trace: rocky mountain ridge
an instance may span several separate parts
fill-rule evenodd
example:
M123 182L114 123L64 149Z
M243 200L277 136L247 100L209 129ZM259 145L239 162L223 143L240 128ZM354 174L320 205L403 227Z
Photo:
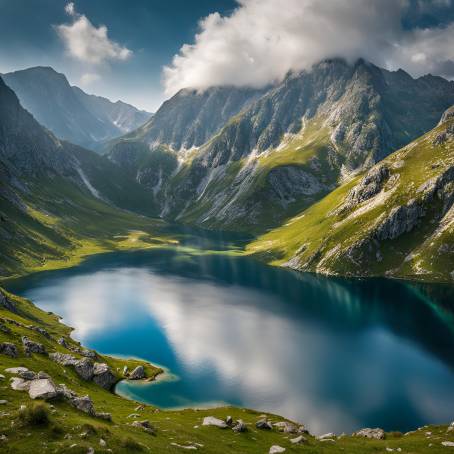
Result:
M34 67L1 75L4 81L16 94L22 105L26 109L37 119L39 123L51 130L57 137L91 149L99 149L104 142L137 128L147 120L151 114L141 111L130 105L119 101L114 103L105 98L89 95L77 87L71 87L65 76L48 67Z

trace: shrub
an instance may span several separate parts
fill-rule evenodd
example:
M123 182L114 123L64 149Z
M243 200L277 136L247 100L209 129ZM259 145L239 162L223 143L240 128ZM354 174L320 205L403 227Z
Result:
M32 426L41 426L49 424L49 412L46 406L42 403L38 403L28 407L26 407L20 410L19 415L20 419L26 424Z

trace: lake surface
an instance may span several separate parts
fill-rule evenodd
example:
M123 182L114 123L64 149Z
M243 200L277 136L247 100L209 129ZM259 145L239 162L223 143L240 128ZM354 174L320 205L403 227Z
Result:
M326 278L269 267L250 258L219 254L212 251L231 247L235 244L220 237L192 237L181 248L97 255L74 268L36 274L10 283L7 288L29 298L41 308L60 314L65 322L75 328L74 337L87 346L103 353L139 357L164 366L171 372L156 383L119 383L117 393L164 408L216 406L225 403L270 411L305 423L313 433L351 431L365 426L405 431L429 423L446 423L454 419L454 286L420 285L381 279L357 280Z

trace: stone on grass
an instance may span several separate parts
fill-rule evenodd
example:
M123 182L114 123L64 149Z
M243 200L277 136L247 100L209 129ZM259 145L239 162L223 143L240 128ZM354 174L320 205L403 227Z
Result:
M75 364L74 365L75 370L78 375L85 380L90 380L93 378L94 370L94 365L90 358L84 358L83 359L77 360Z
M44 345L40 343L32 341L28 337L24 336L22 338L22 342L24 349L25 354L29 355L33 353L44 354L46 354L46 351Z
M35 372L28 370L27 371L23 371L18 373L19 376L25 380L33 380L37 378L37 374L35 374Z
M5 369L5 373L6 372L10 374L19 374L20 372L24 372L29 370L25 367L12 367L14 368L9 368Z
M277 445L272 445L269 451L269 454L277 454L282 453L286 451L286 449L282 447Z
M237 433L245 432L247 431L247 427L245 423L240 419L241 420L237 420L235 424L232 428L233 431Z
M335 438L337 436L333 433L328 433L321 435L317 437L318 440L331 439Z
M0 405L4 405L8 403L8 401L3 399L1 400L0 401Z
M51 399L57 396L57 389L55 385L51 379L38 379L30 381L29 395L31 399Z
M233 424L233 420L232 416L227 416L225 422L226 420L226 424L230 426Z
M115 384L117 380L111 369L107 364L103 363L95 363L93 369L93 381L97 384L105 389L109 389Z
M450 441L444 441L440 443L442 444L442 445L446 447L454 447L454 442Z
M293 424L289 422L283 421L282 422L278 422L274 424L273 424L278 430L278 431L286 433L297 433L297 427Z
M140 428L146 432L152 434L156 433L154 427L150 424L148 420L143 420L145 421L135 421L131 423L131 426Z
M73 356L72 355L58 352L54 352L49 354L50 359L51 359L61 365L66 366L75 366L78 360Z
M264 430L271 430L272 428L272 426L270 422L269 422L265 419L260 419L260 420L256 422L256 428Z
M20 391L28 391L30 387L30 381L22 379L23 378L17 377L12 377L10 385L13 390Z
M93 416L95 415L95 412L92 400L91 399L87 394L86 396L78 397L74 397L74 398L70 400L70 403L77 409Z
M379 428L364 428L352 434L355 436L368 438L373 439L377 439L381 440L385 438L385 434L383 429Z
M0 343L0 353L1 353L10 357L15 358L18 356L18 350L15 344L7 342L2 342L4 343Z
M220 419L210 416L203 418L203 422L202 425L207 426L215 426L223 429L228 427L227 423L224 421Z
M100 419L102 419L108 421L112 421L112 415L110 413L104 412L95 412L95 416Z
M139 365L130 373L128 378L131 380L135 380L144 379L145 377L145 371L143 366L141 365Z
M289 440L293 444L301 444L307 442L307 439L302 435L300 435L295 438Z

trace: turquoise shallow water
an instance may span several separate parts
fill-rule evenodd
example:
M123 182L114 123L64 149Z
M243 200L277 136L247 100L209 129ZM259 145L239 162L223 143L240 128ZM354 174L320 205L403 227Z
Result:
M164 366L173 374L155 383L142 384L122 382L116 388L120 394L165 408L193 406L202 407L226 403L274 412L306 423L313 432L349 431L366 426L405 431L427 423L447 422L454 419L454 292L453 286L423 285L379 279L355 280L327 278L272 268L249 258L196 253L182 248L174 250L159 250L106 254L92 257L76 268L36 274L10 283L7 288L31 299L40 307L62 315L65 323L75 327L74 336L85 345L105 353L139 357ZM188 244L204 248L222 248L227 245L219 238L193 238Z

